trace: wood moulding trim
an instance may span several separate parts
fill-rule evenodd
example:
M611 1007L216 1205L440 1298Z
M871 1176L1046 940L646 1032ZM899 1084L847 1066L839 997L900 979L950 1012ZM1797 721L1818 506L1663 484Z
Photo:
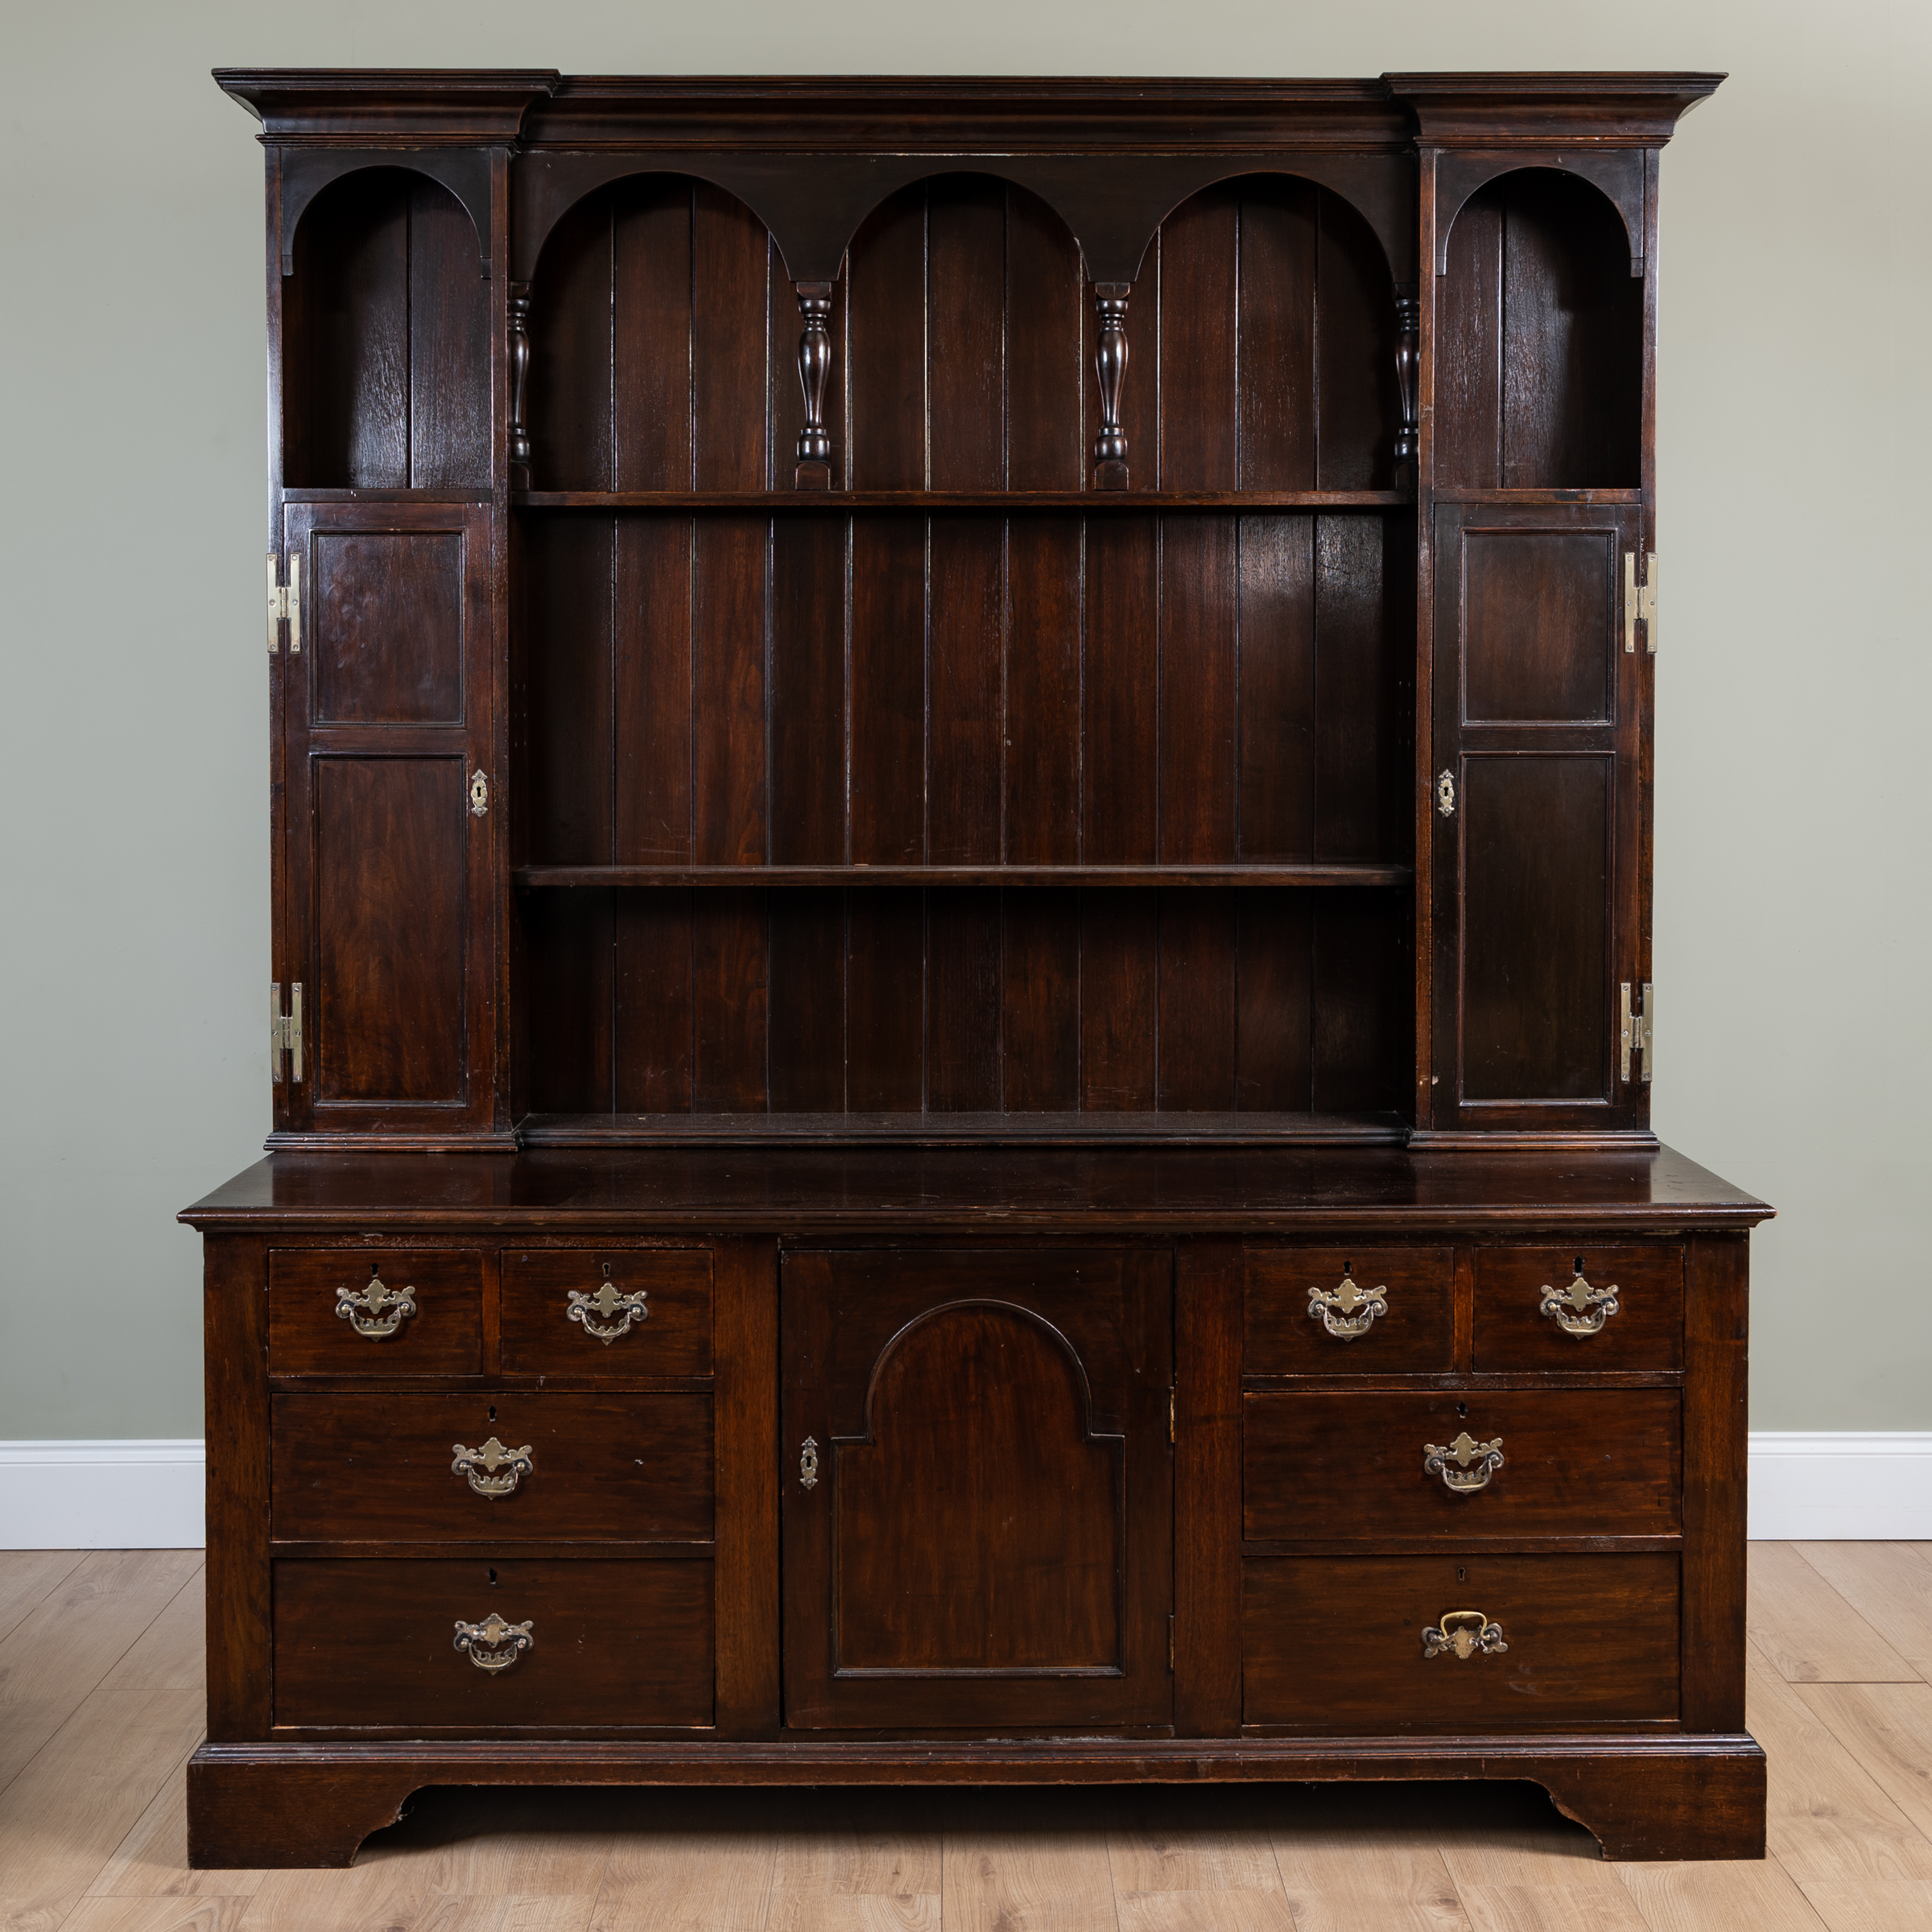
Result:
M1145 866L1018 865L727 865L709 866L533 865L515 869L512 879L519 890L590 887L749 889L763 887L1091 888L1199 888L1393 887L1410 885L1414 870L1405 865L1340 864Z
M444 1153L514 1154L520 1143L514 1130L480 1129L469 1133L434 1133L416 1131L360 1131L326 1129L312 1131L283 1130L271 1133L263 1142L266 1151L349 1151L364 1153Z

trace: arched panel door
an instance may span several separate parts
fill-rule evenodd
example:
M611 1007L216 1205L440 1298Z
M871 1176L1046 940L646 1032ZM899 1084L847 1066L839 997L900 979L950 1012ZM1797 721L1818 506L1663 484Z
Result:
M1164 1251L923 1252L905 1250L790 1253L783 1266L785 1720L793 1728L1159 1724L1172 1719L1167 1633L1172 1602L1172 1468L1167 1417L1171 1377L1171 1257Z

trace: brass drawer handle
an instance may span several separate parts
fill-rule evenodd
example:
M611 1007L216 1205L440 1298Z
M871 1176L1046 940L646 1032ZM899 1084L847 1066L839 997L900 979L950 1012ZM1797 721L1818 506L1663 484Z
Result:
M346 1286L337 1288L336 1315L349 1320L357 1334L373 1339L380 1339L396 1334L402 1320L415 1316L418 1311L412 1286L406 1286L398 1291L390 1290L378 1277L373 1276L365 1287L359 1292Z
M453 1648L467 1654L474 1666L487 1672L498 1673L510 1667L522 1653L534 1648L533 1620L511 1625L493 1612L480 1624L456 1621Z
M1430 1658L1447 1652L1464 1661L1478 1653L1493 1655L1509 1649L1501 1624L1491 1622L1481 1611L1465 1610L1444 1612L1439 1624L1425 1628L1422 1633L1424 1658Z
M528 1444L512 1451L493 1435L477 1449L470 1449L459 1443L452 1444L452 1472L466 1476L471 1489L492 1501L514 1492L521 1478L533 1472L532 1447Z
M1504 1467L1503 1439L1499 1436L1486 1443L1476 1442L1464 1430L1447 1446L1424 1443L1425 1473L1440 1476L1447 1488L1458 1495L1472 1494L1487 1486L1495 1472Z
M1310 1319L1319 1319L1329 1336L1348 1342L1365 1335L1377 1319L1388 1313L1385 1284L1364 1291L1346 1273L1338 1288L1331 1290L1312 1286L1308 1290Z
M1595 1287L1587 1282L1579 1266L1575 1272L1573 1280L1563 1289L1545 1283L1541 1290L1540 1312L1554 1320L1564 1333L1581 1338L1600 1332L1608 1318L1620 1312L1617 1286Z
M630 1331L634 1323L649 1319L646 1291L621 1292L607 1278L594 1293L568 1290L567 1320L581 1324L586 1334L599 1340L607 1345Z

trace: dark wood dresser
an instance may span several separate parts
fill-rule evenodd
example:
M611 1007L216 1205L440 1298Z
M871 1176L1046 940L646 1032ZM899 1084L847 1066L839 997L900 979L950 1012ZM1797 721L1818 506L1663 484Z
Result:
M1713 74L1395 76L1357 82L639 79L311 70L219 74L265 126L271 437L267 608L274 825L271 1154L184 1215L204 1236L208 1463L209 1736L188 1772L196 1864L340 1864L423 1785L1516 1778L1539 1781L1616 1857L1761 1855L1765 1764L1742 1719L1748 1234L1770 1211L1652 1137L1651 753L1657 617L1653 453L1659 153Z

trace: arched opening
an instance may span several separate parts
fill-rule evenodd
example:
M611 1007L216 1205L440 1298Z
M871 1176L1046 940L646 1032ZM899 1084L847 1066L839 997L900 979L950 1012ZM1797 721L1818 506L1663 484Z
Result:
M652 174L626 177L587 196L562 217L545 242L532 285L528 406L532 486L542 490L744 490L768 487L773 419L795 394L796 310L767 229L746 205L722 189L685 175Z
M484 280L472 217L444 187L407 168L375 168L353 172L324 188L308 207L295 235L292 273L283 283L284 483L295 488L458 488L487 485L490 457L487 283Z
M1397 320L1391 272L1368 221L1335 192L1294 175L1253 175L1210 186L1167 216L1143 265L1128 325L1137 365L1130 365L1123 406L1137 488L1154 485L1154 434L1158 436L1158 487L1166 489L1354 490L1394 488L1401 403L1397 372ZM1148 365L1158 343L1158 383Z
M1518 169L1488 183L1463 204L1449 236L1447 274L1439 282L1435 367L1436 481L1439 485L1477 488L1634 488L1641 483L1643 281L1630 274L1631 242L1616 207L1592 184L1562 170Z

